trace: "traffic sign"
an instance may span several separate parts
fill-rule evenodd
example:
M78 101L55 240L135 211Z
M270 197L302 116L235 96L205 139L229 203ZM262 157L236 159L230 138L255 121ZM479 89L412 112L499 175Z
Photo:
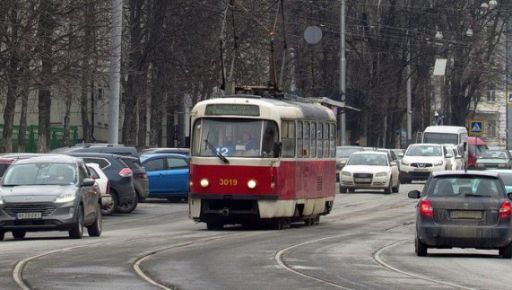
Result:
M478 135L482 133L483 133L484 128L483 123L483 121L479 120L471 120L469 125L470 133L474 135Z

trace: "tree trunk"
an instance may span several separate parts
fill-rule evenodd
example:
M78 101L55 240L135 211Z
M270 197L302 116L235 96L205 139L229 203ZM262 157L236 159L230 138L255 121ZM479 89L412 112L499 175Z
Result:
M47 0L49 1L41 1L40 11L42 11L39 19L38 30L38 35L40 40L41 64L40 82L38 96L38 104L39 114L38 119L39 123L38 134L38 152L48 152L50 129L51 91L51 76L53 64L52 61L52 38L55 25L53 18L54 8L53 1Z
M138 149L142 149L146 147L147 125L147 81L146 74L141 77L140 81L142 88L138 97L138 128L137 145ZM145 67L144 71L146 72L147 70Z
M65 110L63 126L64 133L63 134L63 145L66 146L71 146L70 133L70 118L71 112L72 96L71 92L68 92L65 96Z
M14 117L18 85L18 66L19 62L18 45L19 40L18 37L18 9L16 0L9 14L11 30L11 41L8 71L8 84L6 100L3 117L4 119L4 126L2 134L2 142L0 151L5 152L12 152L12 140Z
M162 122L163 118L162 112L163 107L162 105L165 101L165 85L162 64L157 62L153 67L151 95L150 113L150 136L149 147L157 147L161 146L162 140Z

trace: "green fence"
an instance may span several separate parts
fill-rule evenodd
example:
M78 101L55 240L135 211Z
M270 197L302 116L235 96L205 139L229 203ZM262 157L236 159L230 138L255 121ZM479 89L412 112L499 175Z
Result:
M28 125L25 133L26 143L26 152L37 152L38 130L38 125ZM61 126L50 126L50 139L49 146L50 150L61 147L65 146L63 141L64 133L64 128ZM18 140L19 126L13 126L12 143L12 152L18 152ZM69 131L70 141L71 145L76 144L78 140L78 126L70 126ZM0 135L2 134L4 125L0 123Z

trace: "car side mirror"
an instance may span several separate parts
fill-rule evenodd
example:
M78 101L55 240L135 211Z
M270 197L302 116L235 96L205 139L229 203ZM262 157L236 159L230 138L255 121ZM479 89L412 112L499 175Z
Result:
M419 199L421 195L421 193L417 190L412 190L414 191L410 191L408 194L408 197L412 199Z
M462 155L456 155L456 159L462 159L463 158Z
M81 186L93 186L95 184L95 180L91 178L84 178L81 184Z
M444 156L447 158L451 158L454 156L452 154L448 153Z
M398 153L398 157L400 157L400 158L404 156L404 153Z
M390 164L392 166L398 166L396 161L391 161Z
M511 200L512 200L512 192L508 192L510 193L507 193L507 197Z

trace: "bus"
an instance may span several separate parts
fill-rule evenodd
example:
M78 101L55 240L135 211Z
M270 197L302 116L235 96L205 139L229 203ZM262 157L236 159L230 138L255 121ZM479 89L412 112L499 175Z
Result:
M205 222L208 229L218 229L228 224L255 225L268 225L280 230L292 222L303 222L307 225L318 223L321 215L327 215L332 209L336 187L336 161L335 157L336 119L332 110L320 104L291 97L273 98L245 94L224 97L202 101L196 104L191 112L191 131L189 213L189 217L198 222Z

